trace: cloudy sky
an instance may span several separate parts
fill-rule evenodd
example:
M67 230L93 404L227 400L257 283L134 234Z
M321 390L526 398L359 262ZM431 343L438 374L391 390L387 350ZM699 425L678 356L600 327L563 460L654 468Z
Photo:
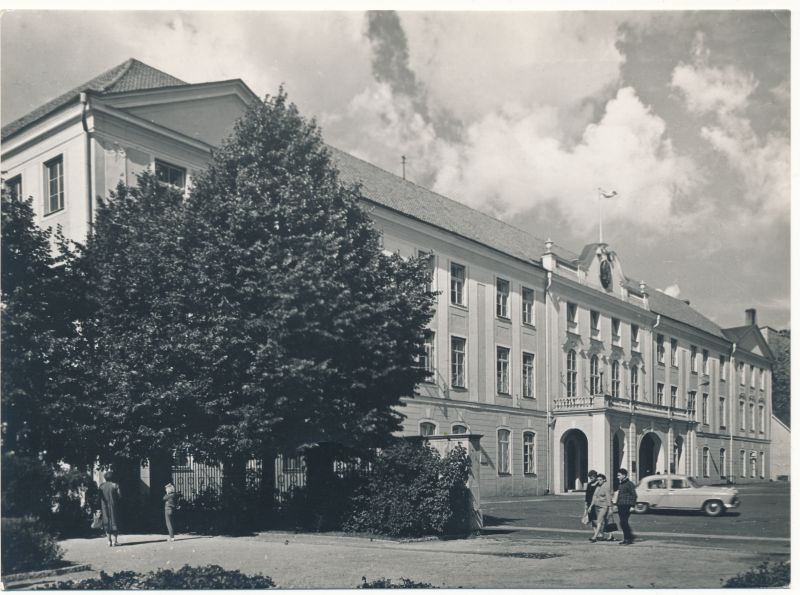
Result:
M597 240L601 208L605 240L616 250L627 275L687 300L722 326L744 325L744 308L757 307L760 324L787 329L790 321L790 66L790 21L788 11L614 12L41 12L4 13L0 22L2 124L132 56L191 83L240 77L259 95L275 93L281 83L302 112L317 119L328 142L398 174L405 154L409 179L579 252L583 244ZM617 191L617 198L598 201L597 187Z

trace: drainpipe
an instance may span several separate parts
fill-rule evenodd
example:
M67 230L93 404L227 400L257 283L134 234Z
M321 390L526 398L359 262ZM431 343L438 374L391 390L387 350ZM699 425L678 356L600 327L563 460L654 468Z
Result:
M733 436L735 425L733 418L734 404L734 372L735 368L734 363L734 357L738 345L734 342L732 346L730 361L730 367L728 377L728 385L729 391L728 395L729 419L729 448L730 452L728 465L730 470L729 477L730 481L735 483L736 479L733 470L734 451Z
M547 432L547 442L550 455L550 464L548 464L548 470L546 484L546 489L548 494L552 494L553 457L552 428L551 429L552 417L551 399L550 388L550 344L551 322L549 313L550 309L548 298L551 299L550 290L552 283L552 271L547 271L547 283L545 293L545 333L546 337L545 360L546 396L546 402L547 416L546 420Z
M80 102L82 105L82 112L81 119L82 125L85 135L86 166L85 170L86 178L87 200L87 236L92 233L93 219L93 201L92 178L92 162L91 137L88 126L87 119L89 108L89 100L87 92L80 92Z

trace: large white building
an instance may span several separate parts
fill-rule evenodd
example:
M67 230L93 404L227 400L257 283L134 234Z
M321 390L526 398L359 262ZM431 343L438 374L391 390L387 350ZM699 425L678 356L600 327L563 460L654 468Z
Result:
M591 243L575 253L400 178L332 147L331 154L344 180L362 182L365 202L389 252L430 258L434 289L440 293L426 346L430 382L421 385L417 397L406 399L404 434L481 434L480 475L483 496L562 493L583 487L590 467L610 473L624 466L636 477L667 471L689 474L707 482L759 480L770 477L771 353L757 326L755 310L748 310L744 326L724 330L689 305L624 275L621 256L605 243ZM120 181L133 185L136 173L150 168L163 182L189 189L193 175L209 161L212 148L228 134L248 103L259 100L241 80L189 84L131 59L2 128L1 156L5 182L19 195L32 196L39 225L60 226L68 237L83 239L91 223L98 196L106 196Z

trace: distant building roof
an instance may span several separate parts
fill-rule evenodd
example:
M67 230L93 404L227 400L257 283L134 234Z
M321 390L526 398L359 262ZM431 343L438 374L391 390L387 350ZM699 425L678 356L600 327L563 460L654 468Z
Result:
M701 314L684 301L680 299L668 295L656 289L649 289L648 299L650 308L653 312L691 326L706 332L718 338L727 339L722 329L715 323Z
M350 182L361 182L366 198L380 205L484 245L521 260L539 262L546 250L545 241L509 224L403 179L376 166L333 147L329 146L334 163L339 170L343 180ZM578 256L567 249L554 245L553 251L561 258L571 261Z
M18 119L3 127L0 136L3 140L43 117L76 99L81 92L90 91L105 94L175 86L182 86L188 84L183 81L132 58L46 103Z

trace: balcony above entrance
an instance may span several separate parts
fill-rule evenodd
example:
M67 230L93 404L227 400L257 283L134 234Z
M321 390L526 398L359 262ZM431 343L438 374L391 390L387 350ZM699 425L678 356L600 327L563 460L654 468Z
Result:
M570 397L555 399L553 409L555 415L579 412L589 412L612 411L636 413L663 418L669 418L690 421L694 420L695 411L681 408L640 401L631 401L630 399L616 398L609 395L595 395L589 396Z

